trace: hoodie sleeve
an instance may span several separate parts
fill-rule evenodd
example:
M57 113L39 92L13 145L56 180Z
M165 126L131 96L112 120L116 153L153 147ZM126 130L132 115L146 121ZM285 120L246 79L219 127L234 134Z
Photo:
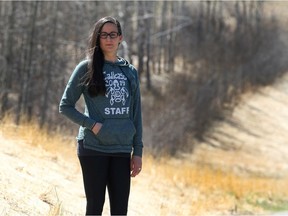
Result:
M92 129L92 128L95 123L95 121L77 110L75 107L76 103L79 99L83 92L85 87L80 83L83 82L83 77L87 71L87 66L88 61L82 61L77 65L72 74L67 84L62 97L60 101L59 110L60 113L64 115L73 122L84 127L86 127Z
M133 71L136 78L137 87L136 88L135 93L133 97L133 121L136 129L136 133L134 137L133 150L133 155L142 157L143 148L142 133L142 119L141 102L140 85L137 71L134 67Z

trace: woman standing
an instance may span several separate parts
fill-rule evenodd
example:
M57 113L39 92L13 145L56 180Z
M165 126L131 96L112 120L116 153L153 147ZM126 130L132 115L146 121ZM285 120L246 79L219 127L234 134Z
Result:
M59 111L75 123L80 125L79 132L77 137L78 145L77 151L82 170L85 193L87 202L86 211L86 215L101 215L105 199L106 186L108 189L111 215L126 215L127 213L130 188L130 176L134 177L140 173L142 166L142 125L140 93L138 75L136 69L124 59L117 56L118 47L122 40L122 32L120 24L114 17L105 17L97 21L90 37L87 59L82 61L77 65L70 78L64 92L60 102ZM85 109L84 114L78 111L74 106L82 94L85 101Z

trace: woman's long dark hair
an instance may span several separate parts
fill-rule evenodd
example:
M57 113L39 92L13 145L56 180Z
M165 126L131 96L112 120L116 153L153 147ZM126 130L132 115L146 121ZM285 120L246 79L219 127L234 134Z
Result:
M104 55L101 48L100 47L100 39L99 35L105 23L112 23L116 25L118 30L119 35L123 35L122 34L121 26L118 20L112 17L108 16L109 17L104 17L95 23L94 28L90 35L88 48L87 57L89 61L88 66L88 71L85 83L88 87L88 92L91 97L94 97L98 95L104 95L106 91L106 89L104 77L103 72L104 60Z

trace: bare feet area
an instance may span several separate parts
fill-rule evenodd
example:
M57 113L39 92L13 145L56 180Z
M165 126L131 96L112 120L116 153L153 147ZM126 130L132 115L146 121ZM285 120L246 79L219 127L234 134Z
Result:
M275 188L281 187L284 192L287 188L288 164L288 137L287 133L288 127L288 75L277 82L274 86L262 88L255 93L244 95L243 100L230 117L226 121L218 123L209 133L205 142L198 145L193 154L184 154L183 158L173 159L167 162L161 162L144 155L144 168L141 174L132 180L129 211L128 215L227 215L256 214L268 215L270 211L250 202L242 203L242 210L237 209L238 204L245 201L238 202L236 194L231 200L228 193L224 194L214 191L215 201L210 201L203 196L205 189L195 185L199 174L188 173L192 176L188 183L178 181L182 174L176 175L189 163L192 170L196 165L201 168L207 166L240 176L254 175L261 180L271 179L275 182ZM27 215L31 216L48 215L84 215L85 209L85 200L81 172L74 146L66 147L68 152L58 151L49 151L39 145L31 145L28 140L19 139L16 132L13 136L1 127L0 132L0 216L18 216ZM275 209L275 212L287 208L287 197L282 198L284 208ZM109 215L109 203L107 199L105 203L104 215ZM176 168L173 170L163 167L165 163L173 163ZM206 180L212 182L209 187L214 188L213 183L217 178L213 175ZM11 130L15 130L15 126L11 125ZM33 133L31 139L38 135Z

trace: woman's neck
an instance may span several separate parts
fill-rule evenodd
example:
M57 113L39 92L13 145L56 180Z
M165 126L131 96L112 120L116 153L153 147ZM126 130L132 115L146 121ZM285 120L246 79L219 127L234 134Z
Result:
M106 55L104 56L105 60L112 62L116 62L117 58L117 55Z

